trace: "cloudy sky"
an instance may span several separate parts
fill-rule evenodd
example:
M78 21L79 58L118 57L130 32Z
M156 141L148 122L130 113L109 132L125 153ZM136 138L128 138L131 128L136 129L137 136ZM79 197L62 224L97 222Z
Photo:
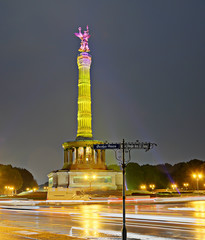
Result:
M91 68L93 125L93 133L95 139L111 142L132 141L138 140L156 142L159 146L146 154L141 150L132 150L132 161L142 164L175 163L183 161L188 161L195 158L205 160L205 93L205 1L171 0L142 1L132 0L127 1L115 0L94 1L64 0L9 0L0 0L0 7L0 163L26 168L32 172L38 183L44 183L47 179L47 175L50 171L62 168L63 164L63 150L61 146L63 142L76 139L77 101L77 87L78 73L76 59L81 41L74 35L80 25L84 29L89 24L91 37L89 43L93 62ZM110 164L115 162L112 150L107 155L107 162Z

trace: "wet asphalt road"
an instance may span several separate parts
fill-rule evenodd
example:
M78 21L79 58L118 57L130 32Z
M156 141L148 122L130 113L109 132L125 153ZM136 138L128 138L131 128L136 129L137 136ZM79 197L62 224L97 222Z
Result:
M56 207L42 206L37 209L31 210L0 208L0 240L37 239L35 240L57 239L61 240L72 239L100 239L104 240L109 239L121 239L122 215L121 204L82 204L80 205L72 205L61 207ZM129 240L134 239L158 240L167 239L191 239L205 240L205 201L194 201L196 202L164 204L131 204L127 205L126 210L128 237Z

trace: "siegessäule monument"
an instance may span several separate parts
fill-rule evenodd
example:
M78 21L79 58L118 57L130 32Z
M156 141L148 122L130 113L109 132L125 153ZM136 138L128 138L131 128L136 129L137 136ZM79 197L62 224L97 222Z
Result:
M64 151L64 164L61 170L54 171L48 174L49 182L48 195L48 199L67 199L77 191L85 189L96 190L94 189L107 190L114 190L121 189L122 185L122 173L110 170L107 170L105 159L105 150L95 150L93 147L94 144L100 144L105 143L102 141L94 140L92 133L92 122L91 99L91 91L90 70L92 59L91 55L87 52L90 52L88 44L88 39L90 38L88 26L87 27L83 34L79 26L79 33L74 34L81 39L81 45L79 49L80 53L77 58L77 63L79 72L78 77L78 102L77 125L77 135L75 141L69 141L62 144Z

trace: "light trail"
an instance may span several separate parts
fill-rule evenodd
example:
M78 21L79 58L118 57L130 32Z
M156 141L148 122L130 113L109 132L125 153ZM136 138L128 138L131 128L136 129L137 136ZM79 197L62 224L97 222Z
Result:
M171 226L167 225L170 223L172 224L174 223L161 221L155 220L156 221L137 219L131 219L133 220L127 219L127 227L137 227L141 228L142 227L155 229L168 230L179 231L177 230L184 231L188 231L186 232L192 231L195 226L193 224L191 228L190 226L183 223L178 222L173 225L175 226ZM122 224L122 218L104 218L100 220L101 225L102 223L107 225L111 225L110 224L117 226L121 226ZM82 216L77 217L79 218L75 218L72 220L78 222L81 217L82 219ZM184 226L178 226L176 225L186 225ZM107 220L112 220L110 221L105 221Z
M138 228L144 227L153 229L168 230L179 231L177 230L189 232L191 230L193 230L193 228L183 227L183 228L180 226L176 226L172 227L167 225L165 226L159 225L162 223L154 223L150 221L146 221L146 223L145 222L139 223L140 222L131 223L127 221L127 227L140 227ZM103 220L100 222L106 225L110 225L111 224L117 226L122 226L122 223L120 222L112 222L115 220L108 222L110 221L104 222ZM74 219L72 220L77 222L80 219ZM145 224L148 223L150 223L150 224ZM153 225L149 225L151 224L152 224ZM106 218L105 220L107 220Z
M143 240L176 240L176 238L168 238L152 236L139 234L133 233L128 232L127 235L128 238L131 238ZM108 235L117 236L121 237L122 233L121 231L106 230L98 229L98 232ZM84 228L78 227L73 227L71 228L77 230L82 230L83 232ZM91 228L89 228L89 231L95 231L95 229ZM93 239L95 238L91 236L87 236L90 238L88 239ZM72 235L68 235L66 236L70 236ZM106 238L109 239L111 238Z
M147 222L149 219L151 222L155 222L166 221L171 223L176 222L179 224L190 223L196 224L194 223L200 224L200 222L203 227L204 225L204 220L199 218L181 217L174 216L176 217L170 216L155 215L139 214L126 214L126 218L129 219L134 219ZM58 214L74 216L81 216L81 213L72 212L63 210L63 211L53 211L55 209L50 210L44 209L38 209L32 210L34 209L29 210L17 208L18 209L13 208L9 208L7 209L6 207L0 210L11 211L18 211L30 213L39 213L44 214L48 213L53 214ZM113 214L107 213L99 213L100 216L105 217L111 217L106 219L113 219L113 217L117 218L122 219L122 214L116 213L111 213ZM92 216L89 216L89 218L92 218Z
M25 206L42 204L48 205L51 204L63 204L74 205L80 203L122 203L122 198L100 198L102 199L78 200L44 200L40 201L28 200L0 200L0 205L6 205L4 204L13 205L27 205ZM161 203L183 202L200 201L205 201L205 197L203 196L195 196L191 197L182 197L162 198L136 197L127 197L126 200L127 203L149 203L156 203L154 204Z
M174 207L176 208L168 208L168 210L179 211L198 211L194 208L184 208L186 207L182 208Z
M18 209L0 209L2 213L2 219L9 214L12 216L9 220L16 226L23 226L25 229L36 230L40 229L52 233L59 233L60 235L75 236L66 234L75 234L76 239L83 236L84 239L103 239L110 240L120 236L121 236L122 216L120 205L116 206L92 204L93 205L85 205L61 207L54 207L42 206L38 209L22 210L20 205ZM158 205L153 209L151 204L147 210L147 205L136 205L137 208L130 204L130 213L126 213L128 232L128 238L145 240L157 240L168 239L172 240L177 239L201 239L202 234L204 234L205 221L201 214L205 211L204 203L200 202L193 202L188 205L184 204L173 205L177 207L175 207L171 204L166 205L162 204ZM143 214L143 211L150 210L155 209L155 212ZM176 215L178 210L182 213L182 216ZM23 216L21 220L18 220L19 216ZM114 237L108 237L108 235L112 236Z
M144 215L138 214L126 214L126 218L135 219L139 219L139 220L143 219L145 220L149 220L160 221L158 220L172 222L177 222L182 223L180 222L187 223L196 223L197 221L197 225L200 221L200 219L193 218L187 217L179 217L156 215L148 215L142 214ZM110 214L108 213L100 213L101 216L117 217L121 217L121 214L115 213ZM202 225L204 226L204 220L202 220L201 223L203 223Z

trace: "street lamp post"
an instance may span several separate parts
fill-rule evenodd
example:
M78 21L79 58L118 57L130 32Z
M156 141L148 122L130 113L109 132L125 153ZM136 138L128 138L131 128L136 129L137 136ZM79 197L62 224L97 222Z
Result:
M12 197L14 194L14 187L10 187Z
M145 186L144 184L140 186L141 190L146 190L146 184Z
M190 183L185 183L183 184L186 189L187 190L188 190L189 184Z
M122 186L123 208L123 219L122 236L122 240L126 240L127 238L126 219L125 202L126 198L125 189L125 171L127 164L131 159L131 156L130 151L133 149L144 149L146 152L155 146L158 146L154 143L148 142L141 142L137 140L136 142L125 142L124 138L122 143L107 143L107 142L104 144L94 144L93 147L95 149L114 149L116 158L120 163L122 168L123 182ZM127 160L125 160L125 152L129 154L129 159ZM120 152L121 156L117 156Z
M177 188L177 185L176 184L172 184L171 186L173 190Z
M125 161L125 141L123 138L123 146L122 144L123 150L123 160L122 164L123 180L123 222L122 235L122 239L125 240L127 239L127 235L126 222L126 218L125 203L125 197L126 199L125 192L125 170L126 166Z
M86 175L84 176L85 180L88 180L89 182L90 189L91 191L91 187L92 181L96 179L96 175L91 176L93 177Z
M202 178L202 174L198 173L194 173L193 176L194 179L196 179L197 186L197 190L199 190L199 186L198 181Z
M120 148L120 149L115 150L115 155L117 160L122 163L121 166L122 166L123 180L123 188L122 192L123 202L123 219L122 236L122 240L127 240L127 236L126 221L126 206L125 202L126 198L125 189L125 171L127 164L131 160L131 156L130 151L133 149L143 149L147 151L157 145L158 144L147 142L139 142L138 140L135 142L125 142L124 138ZM117 152L120 150L122 150L122 159L117 156ZM125 163L125 150L129 155L129 157L127 161Z
M152 189L152 192L155 188L155 184L151 184L150 183L149 188Z

